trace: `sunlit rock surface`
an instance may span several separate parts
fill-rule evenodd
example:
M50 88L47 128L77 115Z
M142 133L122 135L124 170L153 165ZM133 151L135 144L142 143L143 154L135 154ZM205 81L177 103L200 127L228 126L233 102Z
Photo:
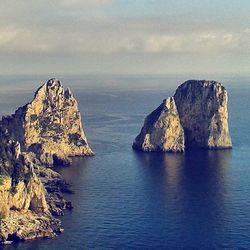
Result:
M180 152L184 151L184 133L179 117L177 109L175 103L173 96L172 98L168 98L155 110L151 114L147 116L144 122L144 125L139 135L137 136L133 145L134 148L144 151L161 151L165 152L169 151L176 152Z
M32 101L26 105L17 109L14 115L3 118L2 125L8 132L13 139L20 142L21 148L24 151L33 151L39 159L46 165L50 166L54 164L70 164L70 156L91 156L93 153L89 146L82 127L80 112L78 110L77 102L71 93L69 89L65 90L59 80L51 79L37 90Z
M47 193L42 182L36 173L34 167L35 167L34 162L29 159L33 159L32 153L24 153L20 152L19 143L11 140L7 140L2 133L1 137L0 148L0 218L0 243L3 242L31 239L41 237L53 237L62 230L60 221L52 217L46 198Z
M195 80L189 80L178 87L174 96L181 122L185 132L186 147L193 147L217 149L227 148L231 148L232 144L228 124L228 113L227 106L228 98L226 89L222 85L221 83L215 81Z
M215 81L195 80L189 80L178 87L174 97L168 98L154 111L146 117L143 128L133 144L134 149L145 151L182 152L186 148L193 148L191 147L201 148L218 149L231 148L232 144L228 124L228 116L227 103L228 99L226 90L220 83Z
M4 117L0 123L0 242L7 243L14 241L34 239L44 237L54 237L63 231L60 220L55 218L54 215L63 215L65 209L71 209L72 205L70 201L66 201L63 197L62 192L71 192L69 186L62 178L60 174L49 168L56 164L67 164L71 161L69 157L74 156L88 156L93 155L82 128L81 120L76 101L68 89L66 91L58 80L52 79L38 89L33 100L26 105L18 109L13 116Z

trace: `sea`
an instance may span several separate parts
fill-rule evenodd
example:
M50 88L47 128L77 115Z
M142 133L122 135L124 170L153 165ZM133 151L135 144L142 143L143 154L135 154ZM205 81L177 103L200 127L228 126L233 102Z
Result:
M65 197L73 202L74 209L65 213L61 218L65 232L54 239L42 239L17 243L0 247L5 250L39 250L126 249L250 249L250 78L246 76L138 75L1 75L0 79L0 116L13 113L18 107L27 103L32 99L35 91L42 83L53 77L58 78L65 87L69 87L77 100L82 117L83 125L90 146L96 154L94 157L74 158L72 167L58 167L57 169L71 185L74 194L66 194ZM176 87L186 80L198 78L220 80L228 91L229 124L233 143L233 150L189 150L184 153L143 153L134 151L131 147L134 139L141 129L145 117L158 106L165 98L174 94Z

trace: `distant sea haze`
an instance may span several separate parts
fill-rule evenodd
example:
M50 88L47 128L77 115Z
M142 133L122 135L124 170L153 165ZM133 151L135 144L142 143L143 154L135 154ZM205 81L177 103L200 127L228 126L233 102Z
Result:
M132 142L140 130L144 118L168 96L172 96L177 86L192 77L178 76L108 76L56 76L65 87L70 87L78 102L89 144L97 156L90 158L75 158L72 167L57 169L72 186L75 194L66 196L74 203L74 210L62 217L65 232L54 240L41 240L17 243L10 246L3 246L4 250L21 249L175 249L248 249L250 245L250 212L249 199L250 187L249 183L250 171L249 164L250 160L249 107L250 83L249 78L220 77L212 79L221 81L228 91L229 103L229 123L234 149L219 151L189 150L183 154L157 153L140 153L132 150ZM1 115L13 113L16 108L31 100L34 92L41 83L54 76L0 76L0 97Z

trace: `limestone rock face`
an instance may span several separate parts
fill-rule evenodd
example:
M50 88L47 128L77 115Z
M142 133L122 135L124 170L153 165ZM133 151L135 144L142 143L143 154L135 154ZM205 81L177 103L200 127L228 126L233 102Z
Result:
M7 217L0 222L1 227L0 228L0 242L3 242L3 244L12 243L13 241L17 241L30 240L40 238L53 238L63 231L60 220L54 218L48 214L38 214L29 210L25 213L21 214L20 212L15 210L11 210L8 217Z
M80 114L75 100L69 90L64 90L61 84L58 80L52 79L38 89L32 102L18 109L13 116L4 117L0 123L0 243L5 242L32 239L42 237L54 237L62 231L60 220L53 217L55 215L63 215L65 209L72 209L72 202L64 200L62 192L71 192L68 184L62 179L61 175L47 167L57 163L64 164L70 161L69 156L93 155L82 128Z
M29 153L24 153L20 152L20 147L19 143L11 140L6 139L2 134L0 145L0 213L1 215L8 216L9 210L16 210L25 212L30 209L31 210L38 213L38 212L47 213L48 209L47 203L45 199L45 190L43 185L38 177L35 172L33 162L29 162Z
M175 103L173 96L172 98L168 98L155 110L151 114L147 116L144 122L144 125L139 135L137 136L133 145L133 148L138 149L144 151L160 151L167 152L165 151L179 152L184 151L184 131L181 125L177 109Z
M0 243L48 237L53 238L63 231L60 220L53 217L53 215L63 215L63 210L73 208L70 202L64 200L61 193L62 184L59 183L62 182L61 176L49 168L41 167L43 170L38 169L34 170L32 161L33 157L32 153L25 153L20 155L20 157L25 165L19 166L22 170L17 174L15 169L12 175L10 172L5 175L0 175ZM52 180L43 174L48 172ZM54 182L53 190L51 190L50 182ZM44 177L40 177L42 172Z
M46 198L47 193L41 181L32 169L26 168L27 172L24 181L21 177L19 180L14 180L14 177L6 176L1 176L0 195L0 242L26 240L44 237L54 238L62 230L60 221L51 216L50 204L47 203Z
M178 87L174 96L165 100L162 104L145 119L144 125L140 133L136 138L132 148L144 151L166 151L179 152L184 151L184 148L190 148L194 147L201 148L218 149L231 148L232 144L228 126L227 93L225 89L220 83L215 81L195 80L189 80Z
M72 95L69 89L65 90L64 89L59 80L51 79L39 88L35 94L34 98L31 102L17 110L14 115L2 118L2 127L6 128L11 138L20 142L22 152L23 151L33 151L43 164L50 166L54 164L69 164L71 156L88 156L93 155L93 153L89 146L81 124L81 116L75 99Z
M8 176L1 177L2 184L0 186L0 198L1 202L0 207L0 214L4 216L8 216L10 210L14 210L21 211L24 213L30 210L36 213L48 213L48 206L45 197L45 191L44 187L41 182L33 171L34 170L28 170L29 179L25 181L21 179L13 186L13 179Z
M195 80L189 80L178 87L174 96L181 122L185 132L185 139L186 147L190 147L209 148L213 149L220 148L231 148L232 144L228 126L228 116L227 103L228 99L226 90L221 83L215 81Z
M56 233L61 227L60 221L52 217L46 199L46 191L42 182L35 172L33 163L30 159L32 153L24 153L20 152L19 143L11 140L6 141L4 137L1 137L0 152L0 203L0 242L30 239L38 237L54 237Z

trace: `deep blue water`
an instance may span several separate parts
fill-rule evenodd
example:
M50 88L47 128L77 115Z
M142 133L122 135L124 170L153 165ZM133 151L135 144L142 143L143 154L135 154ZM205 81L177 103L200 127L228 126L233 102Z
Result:
M66 196L74 203L74 210L61 217L65 229L64 233L54 240L40 240L16 244L4 247L5 250L21 249L148 249L250 249L250 135L249 131L250 119L250 81L246 78L215 78L221 80L228 90L229 96L230 129L233 142L233 150L215 151L194 150L181 154L139 153L132 150L131 145L142 125L144 117L159 105L164 98L173 94L177 86L188 78L180 77L105 76L101 77L90 76L66 77L61 77L64 86L69 86L77 99L83 117L84 127L91 147L96 152L96 156L91 158L76 158L72 167L58 169L71 184L75 194ZM42 80L46 80L46 76L19 77L1 77L0 78L0 115L13 112L15 108L31 99L34 91Z

